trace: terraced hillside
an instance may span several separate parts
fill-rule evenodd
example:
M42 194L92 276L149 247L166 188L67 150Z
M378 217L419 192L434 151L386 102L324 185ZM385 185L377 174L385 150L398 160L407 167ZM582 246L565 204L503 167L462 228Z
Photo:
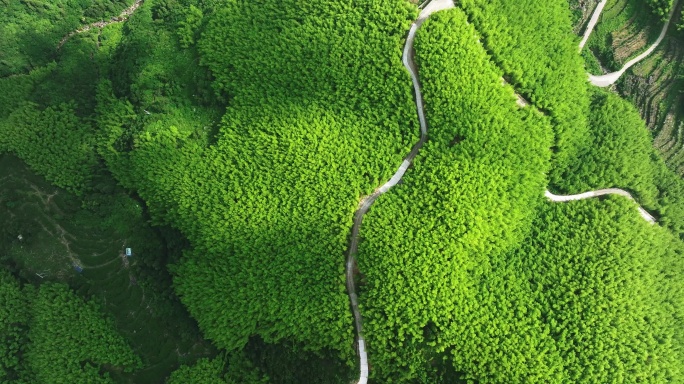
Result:
M683 49L684 37L678 33L667 38L655 53L643 62L634 67L632 71L619 86L620 92L634 102L640 109L642 116L653 131L654 137L654 145L662 154L668 165L680 175L684 175L684 136L682 130L684 122L684 115L681 107L683 102L682 95L684 88L682 60L684 60Z
M673 25L680 23L674 20L664 40L650 56L630 69L617 84L616 89L620 94L635 103L654 136L654 144L671 168L679 174L684 176L684 122L681 107L683 101L681 95L684 88L682 61L683 60L684 34ZM657 17L653 16L645 3L638 0L609 0L598 24L583 53L589 73L596 74L617 70L626 62L645 50L656 38L664 23ZM585 12L591 13L593 8L585 8ZM677 10L674 15L680 15L681 11ZM582 28L578 28L581 34Z
M656 40L662 25L659 18L653 14L646 3L640 0L609 0L605 6L598 23L587 44L587 48L584 52L586 57L592 54L600 60L602 67L608 70L617 70L630 59L638 55L650 44ZM595 68L589 68L590 72L596 75ZM589 13L593 12L594 7L586 9Z
M212 351L203 341L180 303L170 300L170 280L150 266L162 256L163 245L156 234L144 223L142 210L136 201L124 195L101 194L102 199L90 198L83 203L65 191L54 187L33 173L17 158L6 155L0 157L0 227L0 261L22 277L36 283L50 281L67 283L82 296L96 300L113 319L120 334L124 336L144 362L145 368L135 374L117 378L117 382L149 383L160 382L180 363L195 361L196 357L209 355ZM134 250L134 256L128 259L124 253L126 246Z

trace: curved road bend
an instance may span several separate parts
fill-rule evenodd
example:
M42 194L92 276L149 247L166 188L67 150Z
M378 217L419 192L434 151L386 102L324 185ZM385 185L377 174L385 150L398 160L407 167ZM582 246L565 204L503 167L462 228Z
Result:
M72 37L77 34L79 34L88 31L93 28L103 28L111 24L123 22L141 6L144 0L136 0L135 3L128 8L124 9L118 16L113 17L108 21L101 21L89 24L78 29L68 34L62 38L57 47L59 49Z
M656 42L652 45L644 52L635 58L626 63L619 71L597 76L589 75L589 81L594 85L600 87L606 87L615 83L627 70L647 57L653 52L664 39L674 15L675 10L680 0L676 0L673 4L666 22Z
M579 45L579 51L581 52L583 48L588 40L604 8L607 3L607 0L602 0L597 6L593 13L591 18L588 24L583 37Z
M555 195L547 190L545 195L550 201L557 202L563 202L586 199L606 195L614 194L626 197L633 201L637 202L630 193L621 189L613 188L604 189L573 195ZM640 206L638 206L639 213L645 220L652 224L656 224L656 219Z
M416 107L420 125L420 139L413 147L391 179L381 186L372 194L362 199L355 213L351 236L351 240L346 261L346 284L354 318L357 335L358 352L360 361L360 375L357 384L366 384L368 377L368 364L365 340L363 336L362 319L358 305L358 298L355 287L354 276L355 255L358 248L359 234L364 215L378 197L389 190L400 181L413 160L427 139L427 126L424 114L424 106L417 75L417 71L413 57L413 44L416 32L421 25L432 13L455 7L453 0L433 0L421 11L416 21L412 24L404 47L402 60L410 75L414 86Z

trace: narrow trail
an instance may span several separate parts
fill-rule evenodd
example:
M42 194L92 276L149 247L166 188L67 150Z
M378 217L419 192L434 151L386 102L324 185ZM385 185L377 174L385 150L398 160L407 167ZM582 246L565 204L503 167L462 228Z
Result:
M587 199L604 195L618 195L626 197L635 202L637 202L630 193L621 189L613 188L597 190L574 195L555 195L547 190L545 195L550 201L557 202L563 202ZM639 213L645 220L652 224L656 224L656 219L640 206L638 206Z
M68 34L62 38L57 47L58 50L73 36L90 30L94 28L103 28L110 24L119 23L125 21L132 14L143 4L144 0L136 0L135 3L128 8L124 9L118 16L113 17L108 21L101 21L89 24L78 29Z
M670 11L668 18L656 42L650 46L647 50L635 58L627 62L619 71L597 76L593 75L589 75L589 81L594 85L600 87L607 87L615 83L627 70L647 57L658 47L665 37L670 25L679 2L679 0L675 0Z
M358 384L367 384L369 370L365 341L363 334L362 318L358 305L358 297L356 291L354 279L354 267L356 263L355 256L358 250L359 234L364 216L377 198L388 191L400 181L413 160L427 139L427 126L424 111L424 106L413 55L413 44L416 32L422 24L432 13L455 7L453 0L433 0L422 9L416 21L412 24L407 37L403 52L402 61L409 73L414 87L416 108L420 125L420 138L406 157L390 180L381 186L372 194L362 199L354 215L354 219L346 263L346 283L356 327L357 335L356 339L360 364L360 372Z
M588 24L583 37L579 45L579 51L581 52L583 48L588 40L593 30L596 25L601 14L604 8L607 3L607 0L602 0L597 6L593 13L591 18Z

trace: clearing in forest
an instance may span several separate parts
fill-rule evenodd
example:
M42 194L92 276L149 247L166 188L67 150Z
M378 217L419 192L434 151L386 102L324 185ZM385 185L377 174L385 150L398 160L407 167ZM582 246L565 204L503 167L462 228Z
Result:
M122 374L136 382L159 382L180 362L209 354L211 350L202 340L181 304L168 300L169 277L146 266L154 258L158 258L163 245L142 219L142 210L135 201L125 196L107 195L108 200L91 198L82 201L66 191L54 187L29 169L15 156L5 155L0 158L0 261L22 277L34 283L61 282L69 284L79 295L99 302L106 313L113 318L116 327L143 360L145 368L129 377L125 374L113 372L113 377ZM129 259L124 255L125 247L131 247L135 254ZM96 208L98 204L110 206ZM182 357L177 351L186 352Z

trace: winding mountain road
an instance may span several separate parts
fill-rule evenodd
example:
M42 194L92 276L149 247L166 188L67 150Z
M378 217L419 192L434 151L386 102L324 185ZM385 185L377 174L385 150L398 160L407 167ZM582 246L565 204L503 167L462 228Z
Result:
M604 8L607 3L607 0L602 0L597 6L593 13L591 18L588 24L583 37L579 45L579 51L581 52L583 48L588 40Z
M427 139L427 125L424 113L424 105L413 55L413 44L417 30L430 15L438 11L455 7L453 0L432 0L420 13L417 19L410 28L403 51L402 62L409 72L414 87L416 108L420 125L420 138L392 177L372 194L362 199L354 215L351 237L346 263L346 282L357 333L356 339L360 364L360 371L358 384L367 384L369 368L366 347L366 342L363 336L363 326L362 317L358 305L358 297L356 291L354 279L355 256L358 249L359 235L364 216L378 197L388 191L400 181L413 160ZM548 189L544 195L552 202L563 202L586 199L603 195L614 194L624 196L634 201L636 200L626 191L620 189L613 188L587 192L576 195L561 196L552 194ZM585 41L594 27L607 0L603 0L599 6L600 10L594 14L589 24L589 29L585 36ZM639 205L639 212L644 219L651 223L655 223L656 219ZM526 107L529 103L516 93L518 106Z
M362 318L358 306L358 300L354 280L354 267L356 263L355 258L358 248L359 234L364 216L377 198L388 191L400 181L413 160L427 139L427 126L424 111L424 106L413 55L413 44L417 30L430 15L441 10L455 7L453 0L433 0L424 7L415 22L411 25L403 51L402 62L410 74L414 88L416 108L420 125L420 139L405 158L391 179L381 186L372 194L362 199L354 215L354 219L346 263L346 287L349 295L357 333L356 339L360 364L360 372L358 384L366 384L368 379L368 363L365 340L363 334Z
M652 45L644 52L635 58L627 62L619 71L597 76L593 75L589 75L589 81L594 85L600 87L606 87L615 83L627 70L647 57L658 47L665 37L670 25L677 7L679 0L676 0L673 4L666 22L656 42Z
M547 190L544 195L551 201L556 202L563 202L587 199L605 195L618 195L626 197L635 202L636 201L629 192L616 188L600 189L579 194L571 195L556 195ZM638 206L639 213L645 220L652 224L656 224L656 219L640 206Z
M62 38L57 47L58 50L72 37L77 34L79 34L88 31L93 28L103 28L110 24L119 23L125 21L131 15L143 4L144 0L136 0L135 3L128 8L124 9L118 16L113 17L108 21L101 21L89 24L78 29L68 34Z

